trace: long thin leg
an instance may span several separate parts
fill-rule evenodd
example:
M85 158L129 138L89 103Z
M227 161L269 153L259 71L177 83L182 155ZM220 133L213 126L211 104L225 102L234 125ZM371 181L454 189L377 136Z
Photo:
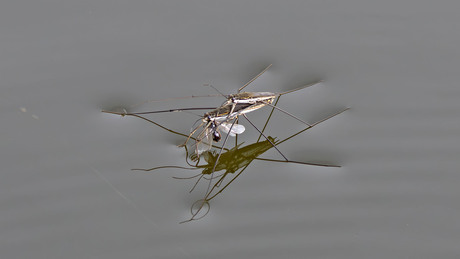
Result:
M277 143L277 145L278 145L300 134L305 131L310 129L315 126L340 114L351 108L348 107L334 114L323 119L312 124L311 126L307 127L306 128L287 138Z
M143 105L147 103L154 102L160 102L176 100L187 99L192 98L211 97L216 97L223 96L220 94L210 94L208 95L194 95L182 97L168 98L161 99L151 100L144 101L136 104L130 105L129 108L132 108L137 107Z
M270 118L273 112L273 109L276 109L288 115L305 124L311 126L311 125L303 120L292 114L276 106L279 100L279 97L282 95L297 91L320 83L322 82L321 80L316 82L315 82L305 85L301 87L290 90L280 93L278 93L278 97L277 101L273 104L265 103L267 105L273 108L269 116L269 118ZM265 125L262 131L263 132L264 132L266 125Z
M220 91L215 87L211 84L206 84L203 86L208 86L212 88L220 94L220 96L223 96L221 97L227 98L227 95L226 95Z
M297 91L320 83L322 82L321 80L316 82L308 84L298 88L280 93L278 93L278 97L275 102L274 104L270 105L272 108L272 109L264 126L262 129L262 132L265 132L265 130L272 115L278 103L280 98L282 95ZM259 135L257 142L259 142L262 135ZM309 125L308 123L305 124Z
M267 105L282 112L291 117L309 126L310 126L312 125L308 123L294 115L274 105L268 103L264 103Z
M272 110L271 110L269 115L266 121L262 130L262 132L265 132L265 130L268 125L269 121L271 118L275 109L275 108L272 107ZM279 101L281 95L280 94L277 98L275 103L274 106L276 106ZM262 134L260 134L256 142L259 142L262 136Z
M208 201L204 199L202 199L197 201L193 204L192 205L190 211L192 215L192 217L188 220L186 220L179 223L181 224L192 221L201 219L202 218L208 214L210 209L210 205ZM205 205L209 206L208 207L207 211L202 215L198 217L195 217L198 215ZM193 210L193 209L197 203L199 203L200 201L201 203L199 206L199 207L195 213Z
M280 93L277 94L280 95L280 96L286 94L300 90L308 87L313 86L322 82L322 80L319 80L319 81L308 84L301 87L300 87L290 90Z
M246 115L247 114L242 114L249 123L264 137L278 152L283 158L285 158L286 161L289 161L286 156L282 153L270 139L264 135L262 131L261 131L250 121Z
M243 89L248 86L248 85L254 81L269 69L272 65L271 63L269 66L268 66L261 72L257 75L244 85L238 89L238 93Z
M222 147L220 150L215 162L213 168L211 172L211 181L213 178L213 174L216 168L217 164L219 161L221 155L229 136L232 129L236 121L237 120L234 120L230 127L229 132L226 136L223 142ZM210 185L208 185L208 192Z
M196 170L200 168L193 168L195 167L189 168L191 167L174 166L158 166L160 167L148 168L150 169L134 168L130 170L135 171L151 171L164 168L175 168L189 170Z
M189 135L184 134L167 128L149 119L142 116L136 114L124 113L112 112L108 111L104 111L102 112L109 113L124 116L131 116L140 118L149 122L167 131L175 134L178 135L186 137L189 137ZM190 137L193 139L196 139L192 137Z
M155 111L144 112L128 113L124 113L109 111L102 110L102 112L107 113L115 114L123 116L128 115L139 115L150 114L161 113L174 112L178 112L194 110L212 110L216 108L217 107L200 107L198 108L184 108L174 109Z
M184 134L170 129L154 121L139 115L130 113L122 113L106 111L104 112L109 113L124 116L130 116L139 118L149 122L167 131L177 135L184 136L184 137L192 139L196 141L197 139L189 134L189 135ZM221 148L218 146L213 145L212 147L217 148ZM228 151L227 147L223 149L226 151Z
M181 146L186 146L190 138L194 135L197 130L205 124L205 122L202 122L202 123L192 130L190 134L188 136L184 143L181 145L179 146L183 147ZM200 133L195 140L196 142L201 141L200 137L201 133ZM207 124L206 126L208 126Z
M210 121L208 121L201 132L198 135L194 145L195 150L195 154L196 154L199 156L201 153L200 149L201 150L199 146L202 145L203 141L206 141L205 145L207 145L206 149L203 151L209 150L212 146L212 139L211 139L209 127L211 127L212 122ZM204 122L197 127L197 128L201 127L205 122ZM195 130L190 134L193 134L197 131ZM185 145L187 142L183 144Z
M303 162L291 160L286 161L284 160L269 159L263 158L255 158L255 160L269 161L272 162L289 163L293 163L298 164L315 166L326 167L333 167L340 168L341 166L329 164L315 163Z

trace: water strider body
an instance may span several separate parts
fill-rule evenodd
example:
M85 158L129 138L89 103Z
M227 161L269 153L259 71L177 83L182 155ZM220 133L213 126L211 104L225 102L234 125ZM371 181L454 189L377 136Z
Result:
M273 103L274 99L279 95L269 92L242 92L235 94L231 94L227 96L227 100L219 107L212 111L205 113L205 116L218 117L226 117L229 119L233 119L239 115L251 112Z
M199 128L204 127L197 137L198 141L196 144L196 154L199 155L203 152L208 150L212 147L212 142L219 142L222 136L221 131L233 137L237 134L241 134L245 131L245 127L242 125L229 122L236 119L241 115L254 111L268 105L272 104L277 95L269 92L243 92L241 93L229 95L227 101L225 102L219 107L204 114L202 119L202 123L192 131L191 135L193 135Z
M199 155L203 152L210 149L212 145L212 141L218 142L221 138L220 130L232 137L245 131L245 126L235 123L235 120L240 116L246 118L253 127L262 134L262 136L270 142L264 134L247 119L246 114L257 110L265 106L269 106L280 111L297 120L309 126L310 124L273 104L274 100L282 95L302 89L320 83L316 82L299 88L281 93L263 92L241 92L226 96L227 100L219 107L204 114L202 122L199 126L192 130L190 136L194 134L199 128L203 127L203 130L199 134L197 139L195 152ZM184 146L187 143L188 139L184 142ZM269 68L268 66L263 72Z

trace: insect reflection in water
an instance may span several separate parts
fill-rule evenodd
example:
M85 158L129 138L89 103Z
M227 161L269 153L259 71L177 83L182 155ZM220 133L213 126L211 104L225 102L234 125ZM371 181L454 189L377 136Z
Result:
M194 189L202 178L212 183L212 187L207 190L204 198L196 201L191 207L191 211L192 217L188 220L180 222L183 223L203 218L209 212L210 206L210 201L218 195L232 183L236 178L240 176L253 161L257 160L286 163L293 163L305 165L329 167L341 167L337 165L303 162L288 160L281 160L262 158L258 157L275 146L287 141L319 124L348 110L350 108L346 108L334 114L314 123L282 140L277 140L269 135L267 140L258 142L243 146L244 143L236 144L232 149L227 149L220 154L214 149L203 152L200 157L193 153L189 157L189 153L186 145L185 148L187 157L186 162L191 167L173 166L161 166L148 169L133 169L131 170L150 171L167 168L174 168L192 170L202 170L202 172L191 177L173 177L177 179L189 179L198 178L190 191ZM174 131L140 115L127 113L126 116L134 116L150 122L172 133L186 137L190 136ZM226 171L218 175L212 174L225 170ZM233 176L230 180L225 181L230 174ZM265 125L267 125L271 115L270 113ZM190 157L194 164L187 159ZM201 157L206 163L202 164Z

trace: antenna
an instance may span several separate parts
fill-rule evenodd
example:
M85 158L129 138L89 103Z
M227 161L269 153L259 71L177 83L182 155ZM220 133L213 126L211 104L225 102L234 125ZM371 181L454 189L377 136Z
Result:
M203 84L203 86L211 87L212 88L224 97L227 98L227 95L224 94L211 84Z

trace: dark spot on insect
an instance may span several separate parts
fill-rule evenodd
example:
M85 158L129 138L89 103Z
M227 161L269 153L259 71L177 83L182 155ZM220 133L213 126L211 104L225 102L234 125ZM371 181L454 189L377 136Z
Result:
M213 130L213 139L215 142L219 142L221 138L221 134L216 130Z

